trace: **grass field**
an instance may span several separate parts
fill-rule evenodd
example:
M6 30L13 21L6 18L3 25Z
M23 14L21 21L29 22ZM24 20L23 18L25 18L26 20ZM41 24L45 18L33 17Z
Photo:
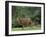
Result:
M12 6L12 31L39 30L41 29L41 7L29 7L29 6ZM28 23L28 25L30 25L31 22L32 20L32 24L31 24L32 26L27 26L27 23ZM22 24L22 25L26 25L27 27L20 26ZM22 23L22 21L24 22ZM27 20L28 22L26 22ZM17 19L17 18L19 18ZM25 21L24 20L25 19ZM26 22L26 23L25 22ZM23 28L22 28L23 27Z
M33 25L31 26L30 26L22 28L12 28L12 31L20 31L31 30L40 30L41 28L41 26L39 25Z

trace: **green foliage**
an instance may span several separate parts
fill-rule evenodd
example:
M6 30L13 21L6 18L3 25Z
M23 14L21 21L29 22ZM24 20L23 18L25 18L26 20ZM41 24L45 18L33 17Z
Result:
M16 18L19 17L28 17L32 19L33 21L37 19L38 17L40 21L41 19L41 8L39 7L33 7L21 6L12 6L12 23L13 27L14 27L18 26L16 22ZM21 27L22 27L22 26L21 25Z

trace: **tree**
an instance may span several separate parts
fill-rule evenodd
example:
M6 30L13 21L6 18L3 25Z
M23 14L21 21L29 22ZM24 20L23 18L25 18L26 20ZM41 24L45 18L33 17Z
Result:
M37 22L36 20L38 20L38 22L40 22L41 24L41 8L39 7L33 7L21 6L12 6L12 22L13 26L18 26L18 24L16 22L16 18L19 17L27 17L28 19L28 17L32 19L33 23L34 21L35 20ZM38 18L38 19L37 19L37 18Z

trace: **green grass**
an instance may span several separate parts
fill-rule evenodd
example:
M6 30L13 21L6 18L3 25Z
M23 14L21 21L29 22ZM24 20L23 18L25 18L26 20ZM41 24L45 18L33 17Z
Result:
M31 26L30 26L22 28L12 28L12 31L20 31L31 30L40 30L41 28L41 26L39 25L33 25Z

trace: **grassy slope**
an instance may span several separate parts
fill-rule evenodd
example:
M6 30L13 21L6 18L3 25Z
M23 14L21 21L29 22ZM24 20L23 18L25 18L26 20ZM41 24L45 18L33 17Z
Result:
M40 30L41 28L41 26L39 25L31 25L33 26L25 27L23 28L25 29L21 28L12 28L12 31L20 31L31 30Z

